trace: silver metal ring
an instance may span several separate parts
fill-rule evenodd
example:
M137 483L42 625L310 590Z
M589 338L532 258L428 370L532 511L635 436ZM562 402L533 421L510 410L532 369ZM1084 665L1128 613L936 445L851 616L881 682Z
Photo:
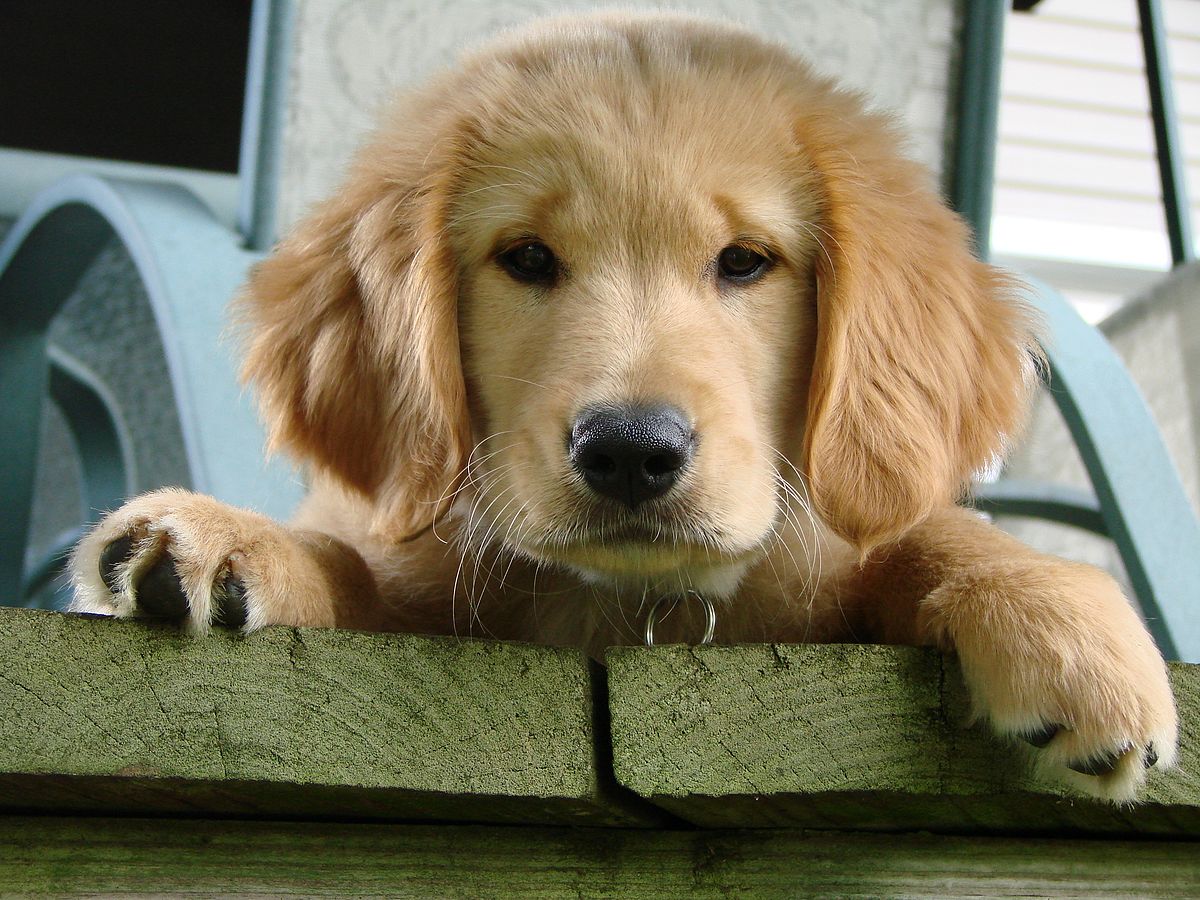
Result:
M701 603L705 614L705 629L699 644L710 644L714 637L716 622L716 611L712 601L691 589L685 591L685 597L694 598ZM645 646L650 647L654 646L654 630L661 605L669 599L676 603L680 598L670 598L664 595L654 602L647 614L644 634Z

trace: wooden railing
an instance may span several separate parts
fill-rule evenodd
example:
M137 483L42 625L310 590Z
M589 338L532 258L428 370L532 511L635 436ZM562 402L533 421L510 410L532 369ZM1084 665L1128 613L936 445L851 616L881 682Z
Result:
M932 651L871 646L783 646L619 648L601 668L574 651L495 642L276 627L248 637L219 632L199 641L162 626L5 608L0 613L0 893L149 891L361 893L455 896L672 896L681 893L851 893L1080 892L1096 886L1145 896L1200 884L1200 666L1171 665L1183 725L1179 767L1152 775L1142 804L1119 807L1079 797L1037 776L1031 751L965 725L967 701L953 660Z

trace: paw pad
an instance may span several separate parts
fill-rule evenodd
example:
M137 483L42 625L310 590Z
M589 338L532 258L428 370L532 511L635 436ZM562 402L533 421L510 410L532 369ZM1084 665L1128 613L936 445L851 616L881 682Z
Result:
M1055 724L1047 724L1040 729L1022 735L1023 739L1030 744L1039 749L1045 748L1061 730L1062 726Z
M1127 744L1114 751L1097 755L1084 760L1067 763L1068 768L1085 775L1094 776L1103 776L1108 775L1115 771L1122 757L1132 748Z
M232 573L228 573L223 580L220 589L215 592L216 606L215 623L231 628L241 628L246 622L248 614L246 602L246 589L242 580Z
M153 563L136 571L131 588L140 614L145 617L181 621L187 618L190 607L175 558L165 549ZM247 620L246 591L243 581L230 571L212 591L216 624L232 628L241 628ZM100 575L105 585L115 594L121 592L120 567L129 563L134 554L136 541L132 535L126 534L110 542L101 553L99 564Z
M120 589L117 567L129 558L132 552L134 542L131 535L125 535L108 544L104 549L100 558L100 575L106 586L114 593L118 593Z
M139 608L144 615L172 620L180 620L187 616L189 607L182 583L179 576L174 558L168 553L164 553L149 569L144 572L134 586L134 592Z
M1113 751L1100 753L1088 758L1067 763L1068 768L1085 775L1099 777L1105 776L1114 772L1120 764L1121 759L1133 749L1133 745L1127 742ZM1058 724L1050 723L1030 732L1022 733L1021 738L1038 749L1045 749L1061 731L1069 730ZM1157 764L1159 757L1152 743L1142 754L1142 761L1144 768L1152 768Z

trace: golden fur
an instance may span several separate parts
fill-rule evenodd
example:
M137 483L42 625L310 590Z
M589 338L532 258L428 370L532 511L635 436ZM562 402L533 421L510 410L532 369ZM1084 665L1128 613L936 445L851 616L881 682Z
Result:
M289 527L179 490L144 495L103 521L74 558L80 608L134 614L139 574L169 551L188 601L188 626L204 633L229 575L244 583L248 630L272 623L408 630L603 647L638 640L648 601L694 589L718 602L717 640L932 642L958 653L980 714L1006 735L1064 726L1042 756L1085 790L1116 798L1132 797L1151 751L1169 766L1175 749L1175 711L1162 660L1119 588L1099 571L1037 554L953 504L1019 427L1036 352L1029 315L1003 274L972 257L965 225L939 201L929 174L900 155L893 128L778 47L727 26L668 16L602 16L559 21L504 37L405 99L362 151L343 187L299 225L254 273L238 305L249 339L244 375L257 388L273 446L309 464L313 490ZM700 447L675 488L649 505L623 511L599 500L572 470L563 447L573 417L589 405L668 402L688 415ZM496 262L499 253L533 236L551 246L563 269L552 285L524 284ZM714 259L734 243L767 255L773 265L758 281L734 285L717 276ZM662 640L697 640L698 612L683 602L657 629ZM111 591L98 571L105 546L124 534L135 541ZM1098 778L1071 773L1062 764L1122 752L1116 771Z

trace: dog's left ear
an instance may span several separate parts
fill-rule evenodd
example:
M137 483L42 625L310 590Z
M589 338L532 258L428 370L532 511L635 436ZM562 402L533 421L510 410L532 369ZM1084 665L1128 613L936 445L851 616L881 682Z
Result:
M974 474L994 460L1022 422L1036 351L1032 312L1014 296L1014 285L1005 275L973 257L968 227L940 201L924 168L898 156L899 136L880 118L864 115L853 97L837 94L824 112L810 110L797 127L806 175L822 207L816 265L818 330L815 362L809 395L804 456L810 491L823 519L862 553L896 539L939 507L956 502Z

